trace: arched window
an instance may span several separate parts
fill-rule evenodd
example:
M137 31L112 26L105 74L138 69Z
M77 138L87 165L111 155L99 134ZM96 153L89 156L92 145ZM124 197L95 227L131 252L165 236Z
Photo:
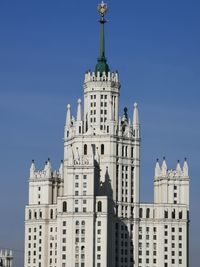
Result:
M102 203L103 202L99 201L98 202L97 208L98 212L102 212Z
M87 145L85 143L84 148L84 155L87 155Z
M74 224L79 225L79 221L75 221L77 222Z
M31 210L29 210L29 220L31 220L32 216Z
M83 227L85 225L85 221L83 221L81 223Z
M146 218L150 218L150 210L151 209L147 208L146 213Z
M104 144L101 144L101 155L104 155Z
M139 210L139 218L142 218L143 216L143 211L141 207Z
M67 204L65 200L63 203L63 212L67 212Z
M53 209L51 209L50 212L50 219L53 219Z
M81 251L84 251L85 249L85 247L83 246L81 246Z
M42 211L40 209L39 216L41 220L42 217Z
M38 212L34 211L34 218L37 219L37 213Z

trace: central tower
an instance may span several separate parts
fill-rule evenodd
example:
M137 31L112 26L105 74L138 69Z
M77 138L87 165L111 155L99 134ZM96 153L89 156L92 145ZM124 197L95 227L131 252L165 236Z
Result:
M98 7L98 11L100 15L100 52L95 69L86 73L83 86L84 92L84 97L83 112L80 98L78 99L76 120L71 114L71 108L69 104L67 110L64 140L64 186L63 197L68 204L68 219L71 215L71 228L77 227L72 222L79 217L85 219L85 226L89 226L86 232L87 240L85 246L85 251L93 249L93 257L86 253L87 262L86 266L114 266L116 260L113 248L115 242L121 242L119 237L117 237L120 232L116 228L116 224L125 229L124 232L128 237L128 231L137 231L137 226L131 230L131 221L137 213L136 208L134 212L134 205L139 203L139 178L140 156L140 134L138 108L137 104L134 105L134 113L131 120L128 116L127 108L124 109L124 113L120 119L119 114L119 107L120 85L119 77L117 72L112 72L109 68L105 54L105 31L104 27L106 22L105 15L107 11L107 6L103 1ZM129 240L127 254L119 256L125 259L129 254L129 264L133 254L133 246ZM117 254L121 252L123 248L116 246ZM71 251L68 257L73 257L75 251ZM75 256L72 261L77 258ZM74 250L76 246L74 243Z

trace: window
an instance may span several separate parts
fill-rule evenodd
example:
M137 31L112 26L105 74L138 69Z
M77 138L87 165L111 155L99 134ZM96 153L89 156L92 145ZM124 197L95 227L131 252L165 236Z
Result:
M31 220L31 210L29 210L29 220Z
M146 218L150 218L150 210L151 209L147 208L146 213Z
M182 217L182 211L180 211L179 214L179 219L182 219L183 215Z
M84 148L84 155L87 155L87 145L85 143Z
M104 155L104 144L101 144L101 154Z
M67 204L65 200L63 203L63 212L67 212Z
M175 208L172 212L172 219L175 219Z
M168 218L168 211L166 209L164 212L164 218Z
M98 201L98 205L97 210L98 212L102 212L102 202L100 201Z
M51 209L50 212L50 218L53 219L53 209Z
M143 211L141 207L139 210L139 217L142 218L143 216Z

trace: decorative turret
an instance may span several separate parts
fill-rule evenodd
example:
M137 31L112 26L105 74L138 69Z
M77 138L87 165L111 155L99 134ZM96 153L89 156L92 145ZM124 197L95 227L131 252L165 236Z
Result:
M81 110L81 99L78 99L77 113L77 121L81 121L82 117Z
M67 111L66 122L66 126L70 127L71 125L71 107L69 103L67 106Z
M63 179L64 173L64 164L62 159L61 161L59 171L61 179Z
M101 4L98 5L98 12L99 12L101 17L100 18L99 23L100 21L100 54L98 60L98 62L95 69L96 76L97 76L99 71L100 76L102 76L104 72L107 75L109 71L109 67L107 63L107 60L105 56L105 38L104 29L104 25L106 22L105 18L104 17L106 13L108 8L107 9L107 4L105 4L102 0Z
M136 103L134 103L134 107L133 122L133 127L137 127L139 124L139 119L138 104Z
M186 157L183 165L183 172L184 176L188 177L188 166L187 159Z
M138 138L140 137L140 133L139 128L140 128L139 123L139 117L138 104L136 103L134 103L134 107L133 118L133 133L134 137Z
M155 177L156 177L160 176L161 172L160 163L159 165L159 160L158 158L156 163L155 170Z
M49 157L46 165L46 176L47 178L51 178L52 172L52 168L51 163Z
M30 169L30 177L33 177L36 170L36 168L34 160L32 160L32 163Z
M177 162L176 171L181 174L182 172L181 166L180 165L180 161L178 160Z
M162 169L162 175L166 175L167 173L167 166L165 157L163 157L163 161L161 169Z

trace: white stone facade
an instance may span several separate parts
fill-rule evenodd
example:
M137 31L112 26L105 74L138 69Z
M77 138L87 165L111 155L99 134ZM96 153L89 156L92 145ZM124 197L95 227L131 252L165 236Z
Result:
M4 250L6 251L0 250L0 267L12 267L13 265L13 260L12 251Z
M121 119L119 115L119 108L120 85L118 73L114 72L102 73L86 72L84 83L84 95L83 108L79 98L78 102L76 119L71 115L71 106L67 105L67 113L64 134L64 158L58 171L53 171L50 160L46 162L44 170L38 171L33 161L30 169L29 190L29 201L25 213L25 267L180 267L188 267L188 236L189 214L189 187L188 166L186 160L182 169L179 162L175 170L168 170L165 159L161 166L156 162L154 185L154 204L145 204L140 202L140 131L138 105L134 104L134 111L131 120L128 116L126 109Z

